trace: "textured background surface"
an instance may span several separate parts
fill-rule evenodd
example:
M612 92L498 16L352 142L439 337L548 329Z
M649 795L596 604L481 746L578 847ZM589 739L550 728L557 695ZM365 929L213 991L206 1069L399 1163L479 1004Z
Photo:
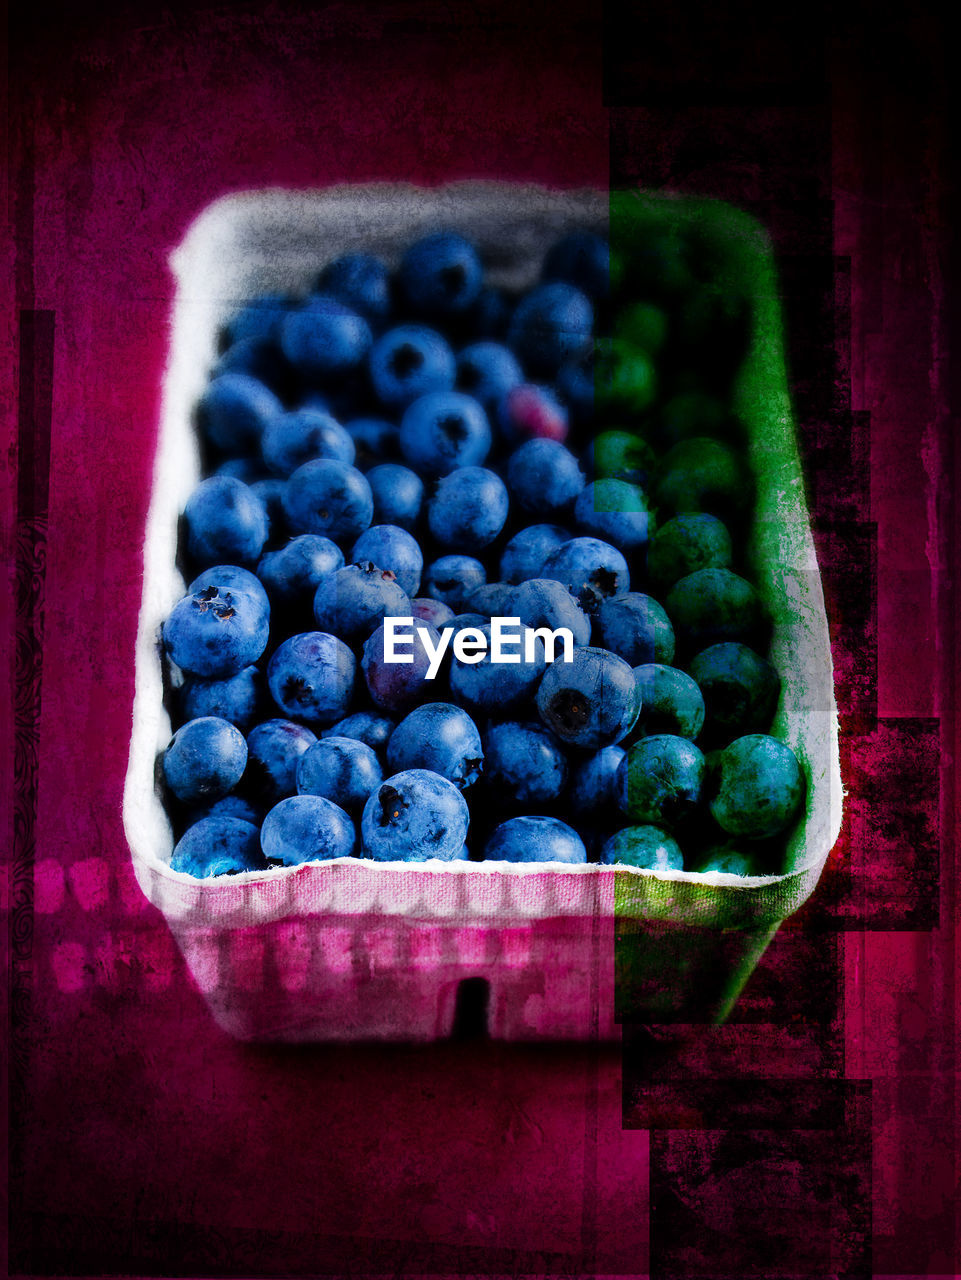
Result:
M20 1273L229 1275L385 1273L747 1275L949 1274L955 1272L955 910L953 638L948 579L957 461L947 423L958 393L946 360L946 329L958 330L949 253L943 34L922 14L832 26L815 5L802 25L745 3L688 17L625 14L603 27L591 5L328 5L307 16L292 4L132 6L113 2L83 16L44 2L17 17L13 34L13 303L2 319L11 375L2 509L17 561L16 739L3 737L2 775L17 782L5 846L15 855L9 880L11 1271ZM248 1049L227 1041L211 1023L158 914L143 901L130 870L119 816L131 703L140 553L172 288L165 257L197 212L222 192L253 186L478 176L574 185L620 181L726 196L770 224L781 258L791 364L835 645L849 815L826 881L798 924L780 933L727 1029L627 1028L623 1048Z

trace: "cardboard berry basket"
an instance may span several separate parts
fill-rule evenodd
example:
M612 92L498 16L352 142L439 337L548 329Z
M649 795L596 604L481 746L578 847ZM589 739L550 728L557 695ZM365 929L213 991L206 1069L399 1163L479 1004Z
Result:
M777 927L811 893L840 827L841 793L831 652L785 377L775 271L767 236L753 220L724 204L666 196L573 192L485 182L430 189L380 185L301 192L269 190L226 197L202 213L171 258L177 285L160 434L146 534L131 746L124 798L125 827L139 884L163 914L218 1024L237 1037L262 1040L430 1040L449 1036L466 997L492 1037L513 1040L614 1037L618 1021L723 1019ZM770 654L783 682L773 733L795 751L807 776L806 809L787 842L784 874L764 876L652 872L625 867L467 862L407 864L350 859L201 880L169 870L173 836L155 783L158 759L170 738L159 638L163 621L186 588L176 566L178 516L201 474L191 415L216 356L218 326L245 300L266 291L306 292L322 264L349 250L370 250L394 265L408 242L438 227L459 230L477 243L492 283L519 289L534 283L545 249L569 228L603 230L625 254L649 232L693 225L727 278L751 300L753 338L736 386L736 409L746 424L758 497L748 553L753 580L774 621Z

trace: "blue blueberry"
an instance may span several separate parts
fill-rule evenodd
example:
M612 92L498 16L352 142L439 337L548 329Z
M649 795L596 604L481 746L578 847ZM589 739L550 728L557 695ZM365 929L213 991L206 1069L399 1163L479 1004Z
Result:
M685 512L667 521L654 533L647 550L647 567L652 583L662 588L669 588L680 579L704 568L729 568L732 562L732 541L727 529L717 517L705 512Z
M484 861L504 860L517 862L578 864L587 862L586 848L575 830L558 819L544 816L530 815L512 818L496 827L484 850Z
M653 871L679 871L684 869L684 858L680 847L670 834L655 825L638 825L619 830L603 846L600 858L602 864L620 864Z
M209 442L224 452L258 452L264 430L273 419L283 413L283 405L276 395L258 379L246 373L228 372L216 378L209 384L198 402L196 413L199 429Z
M586 426L593 421L595 410L595 359L593 350L589 350L584 356L563 366L559 371L555 379L554 385L557 395L565 406L570 418L578 425Z
M415 621L421 621L429 623L439 630L450 623L455 616L453 608L441 600L430 597L415 597L411 602L411 613Z
M450 781L429 770L417 768L403 771L385 779L370 795L363 812L361 827L364 855L379 861L425 861L436 858L449 861L462 858L469 820L468 806L461 793Z
M356 845L356 831L348 815L336 804L318 795L295 795L283 799L266 814L260 833L261 846L267 861L273 865L292 866L307 862L348 857L353 855Z
M281 477L288 477L304 463L316 458L332 458L351 466L355 459L355 445L353 439L343 426L328 414L318 410L302 408L275 418L264 431L261 448L265 462L272 472Z
M392 524L409 531L414 528L419 518L423 502L424 490L423 481L412 469L397 463L382 463L372 468L367 474L374 505L373 520L375 524Z
M574 814L604 816L617 809L617 772L626 752L621 746L608 746L576 763L566 795L569 804Z
M663 607L650 596L637 592L626 592L600 601L594 614L595 636L599 644L622 657L632 666L647 663L670 664L674 656L675 640L672 625Z
M370 561L383 570L389 570L393 573L398 585L408 597L415 597L419 588L423 567L423 557L419 544L409 532L395 525L382 524L369 527L355 543L351 552L351 560L356 563Z
M707 728L714 734L730 738L768 731L773 718L780 690L780 679L773 665L745 645L737 643L722 643L710 647L696 655L688 665L688 671L699 687L704 699Z
M525 512L547 519L559 517L570 511L585 487L586 479L576 458L560 441L544 438L530 439L514 452L508 461L506 475L511 496Z
M764 734L752 734L736 739L718 754L713 774L710 811L720 827L731 835L754 839L761 839L781 834L791 826L801 812L805 794L805 777L795 755L787 746Z
M224 679L205 679L189 675L179 691L180 708L185 721L213 715L228 721L244 731L252 722L263 699L262 674L256 666L251 665Z
M492 340L499 340L505 335L514 304L503 289L483 286L471 311L472 326L475 334L479 339Z
M284 318L279 331L279 342L284 355L292 366L308 380L338 379L360 366L370 349L372 337L368 322L359 314L334 297L318 294Z
M504 721L490 726L484 736L485 780L513 803L538 805L556 799L563 791L567 778L567 760L558 742L539 724Z
M259 829L255 825L234 817L218 815L204 818L189 827L174 849L170 864L171 870L203 878L226 874L236 874L248 871L269 869L261 850Z
M214 586L221 592L226 590L239 591L252 595L259 601L265 610L269 608L269 599L266 591L257 574L238 565L218 564L206 568L191 581L187 589L187 594L193 594Z
M320 535L304 534L290 540L280 549L262 557L257 567L258 575L276 604L289 607L306 600L311 602L320 582L344 566L344 555L336 543Z
M314 618L319 628L348 641L365 640L384 618L410 616L410 600L389 569L383 569L369 560L348 565L320 581L314 597Z
M545 725L565 744L594 751L619 742L628 732L636 720L639 706L634 675L628 663L606 650L588 646L574 649L572 662L556 661L549 666L539 686L536 699L538 714Z
M251 490L264 505L268 518L269 531L268 537L275 541L287 528L287 521L284 506L284 497L286 490L286 481L278 477L267 477L263 479L255 480L250 484Z
M349 813L360 812L371 792L382 780L382 769L374 749L359 739L338 734L326 734L323 738L310 746L298 759L296 773L296 789L299 794L323 796Z
M421 629L425 629L434 653L439 650L440 634L431 624L417 622L415 632L404 628L401 634L411 636L406 644L395 645L395 652L411 658L411 662L387 661L385 630L383 622L369 636L363 647L362 669L371 699L378 708L390 711L406 711L432 691L443 686L441 674L428 680L428 674L435 664L423 641Z
M163 755L163 773L167 785L176 797L185 802L218 799L231 791L243 775L248 753L243 735L235 725L219 717L207 716L186 722L175 732Z
M388 331L374 343L369 360L371 385L378 400L390 410L402 410L426 393L449 391L454 387L456 370L455 357L447 341L435 330L419 325L402 325Z
M554 282L535 287L517 304L508 329L508 342L524 366L537 375L555 376L561 366L583 354L590 345L593 331L593 310L590 300L577 288L565 282Z
M482 563L471 556L456 554L443 556L434 561L427 569L424 580L424 588L431 597L447 605L454 611L464 607L472 593L486 583L486 572Z
M318 741L315 734L304 726L285 719L271 719L254 726L247 735L247 765L242 788L260 803L270 806L286 796L295 795L298 762L303 753Z
M383 752L395 727L395 721L391 718L375 712L364 711L354 713L324 731L324 736L336 736L355 739L365 744L376 752Z
M494 718L528 707L547 667L544 640L525 627L510 633L520 639L508 651L521 657L519 662L493 662L491 651L491 625L478 628L488 641L488 649L479 662L465 662L455 655L451 662L449 679L452 693L459 703L476 715ZM526 657L529 640L534 654L530 661Z
M610 250L607 241L596 233L585 230L574 230L553 244L546 255L542 270L542 279L546 281L562 281L575 286L595 301L605 300L610 294Z
M345 254L333 260L321 271L317 283L319 291L337 299L372 323L383 321L387 317L390 307L389 273L383 261L371 254L359 252Z
M500 533L507 519L509 504L507 488L495 472L477 466L461 466L441 479L427 506L428 526L437 542L464 552L477 551L489 545Z
M701 803L705 774L705 762L703 754L690 740L673 735L663 734L644 738L630 748L618 771L618 795L621 809L633 822L673 830L682 827L695 816Z
M637 737L670 734L693 740L699 736L705 721L705 703L700 689L691 676L675 667L658 663L645 663L633 667L641 704L641 712L634 732Z
M227 458L213 470L212 474L216 476L230 476L240 480L249 485L265 477L265 470L262 461L254 457L245 455L245 456Z
M481 290L483 271L476 249L464 237L452 232L437 232L417 241L404 252L398 272L398 282L402 293L411 309L419 314L435 318L451 317L465 312L476 302Z
M549 556L573 536L566 530L553 524L537 524L526 527L511 538L504 548L500 559L499 572L503 581L511 585L523 583L531 578L541 577L544 565Z
M564 543L548 556L541 571L541 576L561 582L588 613L593 612L603 599L628 591L630 584L630 571L625 557L609 543L593 537L575 537Z
M456 358L456 388L478 400L488 412L492 412L500 401L510 390L524 381L523 371L512 351L501 343L490 341L481 341L464 348Z
M490 424L481 405L473 398L455 391L437 391L420 396L405 411L400 425L399 442L401 451L406 461L423 475L434 477L446 475L457 467L481 465L486 458L491 446Z
M349 648L339 638L320 632L308 632L292 636L281 644L270 659L267 670L268 686L276 704L287 716L322 726L328 726L343 718L349 707L353 692L355 676L355 659Z
M469 609L483 616L485 622L496 616L512 616L514 593L514 589L511 585L501 582L484 583L470 594L466 602Z
M192 812L189 825L209 817L229 817L239 819L259 828L265 815L264 809L246 797L234 791L210 804Z
M250 339L269 340L276 338L281 324L293 305L286 296L279 294L268 294L252 299L232 314L221 330L221 336L227 349L234 344Z
M589 645L591 636L591 622L570 593L561 583L553 579L533 578L514 587L511 599L512 616L518 616L523 624L532 628L548 628L553 631L563 626L571 631L575 645Z
M253 594L210 586L187 596L177 604L164 624L162 634L164 648L175 665L192 675L215 679L227 678L256 662L265 650L269 636L269 608Z
M269 529L267 513L262 502L243 481L227 476L214 476L200 482L187 501L184 512L187 553L196 564L204 566L227 562L242 565L255 563L261 554Z
M597 537L618 547L629 553L639 552L646 548L653 523L645 495L641 489L623 480L611 477L597 480L583 488L576 500L573 514L578 528L586 534Z
M470 716L460 708L445 702L429 702L414 709L398 724L391 737L387 749L387 765L392 773L413 769L427 769L439 774L463 791L474 783L480 775L484 757L480 733Z
M377 418L360 418L346 421L345 428L355 445L355 464L359 470L366 470L386 460L395 459L399 456L399 429L396 423Z
M291 529L298 533L319 534L338 542L353 541L371 524L373 516L373 499L367 479L352 466L334 459L315 459L299 467L288 480L285 498L285 511Z

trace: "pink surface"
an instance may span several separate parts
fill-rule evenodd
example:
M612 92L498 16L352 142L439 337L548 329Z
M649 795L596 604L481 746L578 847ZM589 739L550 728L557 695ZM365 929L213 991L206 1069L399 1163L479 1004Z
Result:
M942 764L940 809L933 778L955 731L950 694L951 617L944 583L952 460L944 427L943 228L937 126L916 110L927 148L914 145L902 102L841 46L835 78L834 176L793 187L790 166L754 167L744 153L776 155L805 114L604 109L599 31L588 16L489 6L484 25L453 9L334 5L312 16L219 9L144 14L109 10L87 30L56 14L20 43L14 63L17 307L56 313L36 828L30 849L33 930L14 912L12 1271L85 1274L531 1273L708 1275L715 1262L684 1233L751 1229L733 1210L753 1193L761 1205L818 1204L852 1258L872 1231L874 1274L953 1272L954 981L952 843L939 870L929 854L953 821L951 764ZM790 287L837 252L850 256L850 337L836 333L847 358L853 426L805 384L817 344L789 332L835 633L850 813L829 882L804 915L810 931L785 930L746 993L738 1024L669 1058L653 1096L651 1047L626 1051L624 1075L648 1099L638 1128L621 1128L621 1054L616 1047L251 1048L231 1042L211 1021L162 920L135 885L119 817L131 704L141 546L172 289L165 258L198 211L220 194L254 185L492 176L572 186L608 184L610 124L644 185L669 184L737 199L771 221ZM852 1182L817 1191L832 1146L726 1153L695 1082L784 1073L802 1079L861 1082L856 1120L871 1141ZM834 193L835 245L806 237ZM785 1092L775 1090L755 1128L784 1123ZM798 1274L825 1274L822 1255L798 1253ZM877 578L870 569L870 521L877 524ZM838 431L871 463L857 469ZM887 146L874 133L879 101Z

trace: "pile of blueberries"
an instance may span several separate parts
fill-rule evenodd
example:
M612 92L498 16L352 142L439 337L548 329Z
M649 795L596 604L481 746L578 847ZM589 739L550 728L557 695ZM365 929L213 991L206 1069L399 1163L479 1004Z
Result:
M334 858L620 863L645 868L756 874L783 870L783 839L803 808L805 778L793 752L769 735L781 681L767 658L769 620L743 562L754 497L742 426L731 408L732 385L750 338L749 306L722 274L710 243L682 230L660 232L620 250L589 230L567 233L546 252L537 285L516 296L489 284L474 244L443 229L410 245L393 271L372 254L350 253L324 266L309 297L261 296L244 305L222 329L220 356L195 411L206 475L187 502L180 524L180 567L190 587L162 626L167 705L176 730L157 769L176 836L172 868L201 877ZM491 659L492 619L515 619L513 661ZM574 638L569 655L547 635L561 627ZM391 648L399 623L408 618L406 646Z

